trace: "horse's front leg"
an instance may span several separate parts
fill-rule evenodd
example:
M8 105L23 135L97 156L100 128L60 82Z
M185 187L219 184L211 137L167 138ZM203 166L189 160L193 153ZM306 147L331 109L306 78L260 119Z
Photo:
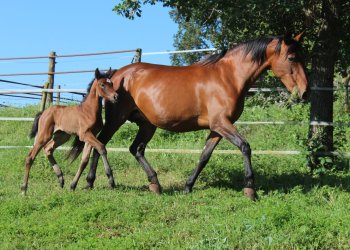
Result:
M159 194L161 193L161 187L157 177L157 174L148 162L144 154L147 143L151 140L156 130L156 127L147 121L143 121L142 123L139 123L139 129L137 134L132 144L129 149L131 153L140 164L143 168L147 175L149 182L150 182L149 187L150 191Z
M233 144L239 148L243 155L244 159L244 167L245 171L244 180L244 194L252 200L256 200L257 197L254 185L254 176L251 161L251 149L249 144L238 132L235 126L231 124L231 122L227 118L217 119L217 123L213 125L211 129L215 131Z
M199 162L197 166L193 171L191 175L187 181L185 187L185 192L187 193L191 192L197 178L208 162L210 158L213 151L222 138L223 137L215 132L211 131L211 132L208 137L204 148L201 155Z
M100 142L91 132L86 132L79 135L80 139L80 140L91 145L91 146L95 148L100 155L102 157L105 169L106 174L109 180L109 183L111 188L115 188L116 186L114 181L113 174L108 161L107 156L107 151L105 145Z

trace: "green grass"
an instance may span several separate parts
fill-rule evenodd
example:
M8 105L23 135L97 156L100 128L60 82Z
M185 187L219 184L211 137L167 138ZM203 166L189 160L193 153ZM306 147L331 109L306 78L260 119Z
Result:
M21 196L20 191L24 168L24 159L29 149L0 149L0 158L2 162L0 170L0 249L210 249L350 249L349 211L350 197L350 174L347 170L340 171L330 170L318 176L309 175L304 155L283 156L253 155L252 160L259 200L253 203L243 196L243 156L214 154L199 178L191 194L182 193L184 185L200 156L195 154L146 153L148 160L157 172L163 188L163 194L158 196L148 192L146 175L131 154L109 152L108 156L118 184L115 190L109 189L103 167L99 162L95 189L84 191L86 171L82 177L75 192L69 191L69 185L78 167L78 161L69 166L64 159L65 151L57 151L55 155L65 175L66 185L63 189L59 188L57 179L43 153L39 154L32 168L27 196ZM307 134L307 126L246 126L240 125L239 130L247 139L254 150L304 150L303 140ZM159 130L147 148L175 148L198 149L203 147L207 132L203 131L184 134L167 133ZM258 108L248 105L241 120L307 120L307 108L297 105L289 109L276 107ZM0 128L0 145L30 145L34 142L27 137L32 122L2 122ZM108 146L119 147L129 147L137 131L137 126L130 124L124 126L114 137ZM37 107L19 109L0 109L0 116L19 116L34 117ZM349 151L349 129L345 129L336 140L345 141L341 149ZM218 149L236 149L223 140Z

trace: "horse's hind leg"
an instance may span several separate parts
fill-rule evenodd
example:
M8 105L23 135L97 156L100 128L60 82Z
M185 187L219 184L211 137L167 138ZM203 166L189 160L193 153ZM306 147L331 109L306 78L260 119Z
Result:
M192 189L198 176L204 168L208 162L210 158L213 151L222 138L223 137L215 132L211 131L211 132L208 137L204 148L200 157L200 158L199 162L197 166L193 171L191 175L187 181L185 187L185 192L192 192Z
M82 157L79 168L71 184L71 190L75 191L78 182L82 173L86 167L89 161L90 154L92 149L92 147L90 144L86 143L85 143L82 155Z
M60 186L63 188L64 184L64 178L63 173L56 161L53 155L54 152L56 148L60 146L69 140L70 136L70 135L62 131L57 131L56 133L55 131L53 138L45 145L44 150L45 153L59 181Z
M145 149L147 144L151 139L153 136L155 132L156 128L155 126L148 122L145 121L139 124L139 130L132 144L129 149L136 159L142 166L148 177L148 179L150 183L149 187L150 191L160 194L161 190L161 187L158 180L157 175L153 168L150 165L146 159L144 155Z

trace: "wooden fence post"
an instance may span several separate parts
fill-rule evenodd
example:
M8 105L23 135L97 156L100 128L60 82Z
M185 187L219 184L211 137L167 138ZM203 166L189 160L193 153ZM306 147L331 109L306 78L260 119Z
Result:
M41 102L41 106L40 110L43 111L45 110L45 108L47 97L47 92L42 92ZM49 85L49 84L50 83L46 82L43 87L43 89L47 89Z
M137 51L136 52L135 55L133 59L133 63L141 62L142 50L143 49L139 48L135 50Z
M56 103L58 106L60 103L60 92L57 92ZM59 91L61 89L60 85L58 85L57 88Z
M53 89L54 87L54 74L53 74L55 71L55 63L56 53L52 51L49 55L48 77L48 87L49 89ZM46 101L48 106L52 104L53 100L53 93L47 93L47 97L48 96Z

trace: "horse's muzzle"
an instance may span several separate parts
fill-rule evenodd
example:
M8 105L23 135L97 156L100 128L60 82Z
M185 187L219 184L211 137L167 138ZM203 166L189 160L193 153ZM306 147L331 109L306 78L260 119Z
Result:
M302 101L307 101L309 99L311 91L309 87L308 87L303 91L299 91L299 96Z

